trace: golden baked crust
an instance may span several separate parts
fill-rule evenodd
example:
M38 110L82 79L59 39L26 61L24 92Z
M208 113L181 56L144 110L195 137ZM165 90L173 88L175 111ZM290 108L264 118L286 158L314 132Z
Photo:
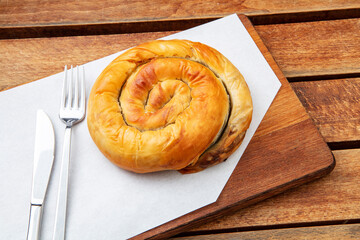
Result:
M210 47L200 43L183 40L158 40L142 44L123 53L108 65L95 82L89 97L87 116L87 121L90 134L100 151L111 161L122 168L139 173L151 172L165 170L178 170L182 173L196 172L223 161L238 148L251 121L252 113L252 102L249 90L244 79L238 70L221 53Z

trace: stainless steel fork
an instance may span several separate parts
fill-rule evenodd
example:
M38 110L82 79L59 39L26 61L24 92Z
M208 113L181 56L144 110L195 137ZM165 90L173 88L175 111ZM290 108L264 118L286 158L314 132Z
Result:
M62 92L61 103L59 115L60 118L66 125L64 138L60 177L59 184L57 204L53 240L61 240L65 239L66 215L69 172L71 141L71 130L74 125L84 119L85 113L85 72L83 67L77 67L75 72L72 65L69 71L65 65L63 87Z

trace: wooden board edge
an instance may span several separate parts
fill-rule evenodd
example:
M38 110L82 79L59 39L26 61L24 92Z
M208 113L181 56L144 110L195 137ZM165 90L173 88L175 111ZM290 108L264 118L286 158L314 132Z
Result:
M208 240L239 239L255 240L262 239L276 239L280 240L297 239L358 239L360 230L360 226L359 222L349 222L344 225L344 221L335 221L330 223L319 222L312 224L308 226L300 226L302 227L294 226L281 226L276 228L270 229L265 229L254 231L224 232L216 234L210 234L191 236L187 236L176 238L178 240Z
M206 221L213 220L226 214L243 208L259 202L268 198L279 194L285 191L315 180L328 174L336 167L336 161L331 151L317 129L309 115L306 112L305 107L303 109L314 128L318 138L321 138L324 148L327 148L331 156L328 159L328 164L323 168L318 170L314 173L308 174L287 183L268 190L258 195L255 195L229 206L199 217L187 222L180 224L173 228L165 229L165 231L156 230L166 225L166 223L157 227L140 234L130 239L165 239L180 233L194 227L205 223ZM276 62L263 42L250 21L245 15L238 14L239 18L249 33L255 43L272 69L283 85L286 85L292 89L289 83L281 71ZM189 214L193 214L202 210L209 206L218 203L214 203L194 211L178 218L179 219ZM293 90L292 91L298 101L298 104L302 105ZM172 221L178 220L176 219Z
M329 174L335 168L336 164L335 158L330 150L331 159L329 158L328 164L324 164L324 166L316 171L302 176L284 184L275 187L268 190L244 199L226 207L219 207L220 203L218 201L209 205L203 207L171 221L141 234L131 239L165 239L205 223L208 221L214 220L225 215L257 203L269 198L280 194L284 192L323 177ZM180 218L191 218L190 215L197 215L199 216L187 221L176 225L175 222L180 222ZM177 227L165 226L171 222ZM209 211L208 208L215 208L215 211ZM197 214L200 212L206 212L206 215ZM156 235L150 232L156 232Z

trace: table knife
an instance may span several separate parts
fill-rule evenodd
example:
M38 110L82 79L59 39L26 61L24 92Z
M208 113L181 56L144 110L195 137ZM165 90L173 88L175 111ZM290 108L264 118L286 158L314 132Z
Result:
M40 226L41 225L42 209L53 164L54 158L54 152L55 144L54 131L53 126L51 121L47 115L43 110L38 110L37 113L36 128L33 171L32 186L30 212L28 229L27 236L27 240L34 240L39 238Z

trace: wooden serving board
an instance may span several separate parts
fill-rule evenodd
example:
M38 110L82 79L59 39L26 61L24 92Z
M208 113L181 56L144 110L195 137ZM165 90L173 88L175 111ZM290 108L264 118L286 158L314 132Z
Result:
M282 86L241 159L218 199L215 203L211 204L136 236L131 239L161 239L169 237L234 210L242 208L280 193L290 188L295 187L328 174L335 166L335 161L330 150L284 76L247 17L243 15L238 15L269 64L281 82Z

